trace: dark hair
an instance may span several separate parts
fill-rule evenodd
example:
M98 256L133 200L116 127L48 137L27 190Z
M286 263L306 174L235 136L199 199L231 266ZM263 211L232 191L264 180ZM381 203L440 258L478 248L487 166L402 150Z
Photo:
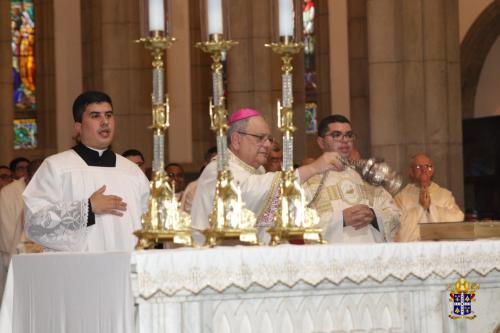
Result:
M204 160L207 164L208 163L210 162L209 158L210 159L212 155L217 154L217 148L218 147L214 146L210 148L206 151L206 152L204 156Z
M19 157L14 159L10 162L9 167L12 172L15 172L15 170L17 166L20 162L25 162L29 163L30 162L27 158L23 157Z
M10 168L8 166L4 165L0 165L0 169L6 169L10 170Z
M75 100L72 108L74 121L82 123L82 116L85 111L87 106L91 104L98 103L109 103L112 107L112 102L111 97L106 94L102 92L98 91L86 91L78 96Z
M166 165L165 168L166 169L170 167L177 167L181 169L182 170L184 170L182 166L180 164L176 163L170 163Z
M322 119L319 124L318 129L318 136L323 138L326 133L327 133L329 124L334 123L346 123L351 124L349 120L345 116L336 114L334 115L330 115Z
M33 176L37 170L43 162L43 159L36 159L32 161L31 161L29 165L28 166L28 170L27 170L29 178L33 177Z
M138 150L134 149L129 149L122 153L123 158L124 157L135 156L140 156L143 161L145 161L143 154Z

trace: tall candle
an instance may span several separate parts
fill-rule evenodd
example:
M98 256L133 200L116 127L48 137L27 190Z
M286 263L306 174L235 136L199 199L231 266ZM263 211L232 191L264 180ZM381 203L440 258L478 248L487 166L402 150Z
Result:
M220 0L207 0L208 8L208 34L222 34L223 32L222 4Z
M164 13L164 7L163 0L149 0L149 30L152 31L164 31L165 24Z
M293 36L294 26L293 0L279 0L279 36Z

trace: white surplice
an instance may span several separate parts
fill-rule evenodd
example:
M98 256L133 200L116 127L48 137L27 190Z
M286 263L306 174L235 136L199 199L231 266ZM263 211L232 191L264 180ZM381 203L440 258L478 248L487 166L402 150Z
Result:
M413 184L408 184L401 192L396 195L395 200L402 212L401 222L401 226L397 236L397 240L404 242L420 240L420 231L418 225L420 223L445 222L459 222L464 220L464 214L458 206L451 192L441 187L432 181L428 189L429 189L431 203L428 210L424 209L419 203L420 187Z
M7 267L10 261L10 256L17 253L16 247L20 240L23 229L23 208L24 204L22 194L26 186L24 178L15 180L0 190L0 250L2 253L4 267Z
M187 186L182 195L181 202L181 209L190 214L193 202L194 196L196 192L198 184L198 180L197 180L190 182Z
M6 278L8 266L12 255L17 253L16 247L20 240L23 229L23 206L24 206L22 194L26 186L24 178L21 178L12 182L4 187L0 191L0 252L1 256L0 260L0 301L3 293L4 279Z
M116 154L116 167L105 167L89 166L73 149L46 158L23 193L26 208L25 215L26 233L29 238L51 250L92 252L97 251L133 251L136 241L133 232L141 228L141 216L147 208L149 193L149 183L143 172L136 165L125 158ZM128 206L122 217L109 214L95 214L95 225L87 226L89 210L89 199L91 195L105 184L106 186L105 195L119 195Z
M330 243L365 243L393 241L399 225L400 212L391 195L381 187L376 187L364 182L357 172L349 168L340 172L329 171L326 175L321 189L317 195L323 175L317 175L311 178L305 183L304 189L309 202L314 198L310 208L316 209L320 218L320 225L322 229L323 239ZM377 222L378 230L371 224L361 229L356 230L350 226L344 227L343 218L343 210L357 204L364 204L373 209Z
M241 192L242 200L245 205L244 207L252 211L255 215L257 219L257 225L263 227L268 227L272 225L274 214L273 206L277 201L280 177L280 172L265 173L265 169L261 166L256 169L242 161L230 151L228 151L228 164L235 182L239 185ZM204 170L198 180L198 184L193 202L191 211L192 215L192 228L199 230L205 230L209 227L208 217L211 212L213 207L217 176L217 160L212 160Z

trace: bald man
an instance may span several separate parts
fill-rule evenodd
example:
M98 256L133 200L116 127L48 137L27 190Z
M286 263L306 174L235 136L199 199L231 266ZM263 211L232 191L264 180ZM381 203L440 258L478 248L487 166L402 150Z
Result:
M394 199L402 211L401 225L396 240L403 242L415 241L420 240L420 234L418 223L441 222L454 222L463 221L464 215L456 203L454 198L451 192L441 187L432 181L434 173L434 167L431 159L424 154L416 154L411 160L409 174L412 183L408 184Z

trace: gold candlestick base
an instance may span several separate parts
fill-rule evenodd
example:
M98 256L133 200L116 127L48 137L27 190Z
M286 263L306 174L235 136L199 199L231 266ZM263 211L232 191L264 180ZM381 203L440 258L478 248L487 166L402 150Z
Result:
M224 240L235 241L254 245L257 244L257 231L254 226L256 220L253 212L245 208L242 202L240 190L234 184L230 170L223 170L218 173L213 209L209 217L209 227L204 233L206 239L205 246L215 246L219 244Z
M185 246L192 246L192 239L190 225L190 216L185 212L179 209L179 204L175 196L175 192L170 183L167 175L162 169L154 174L152 181L150 182L151 194L148 204L148 210L142 217L142 230L138 230L133 233L139 238L136 247L137 250L153 248L156 244L166 242L172 242L178 245Z
M278 210L275 219L274 226L267 231L271 236L271 245L276 245L290 241L299 239L307 243L324 243L321 234L321 228L318 227L319 218L315 210L305 206L305 196L301 187L296 178L293 169L282 172L280 195Z

